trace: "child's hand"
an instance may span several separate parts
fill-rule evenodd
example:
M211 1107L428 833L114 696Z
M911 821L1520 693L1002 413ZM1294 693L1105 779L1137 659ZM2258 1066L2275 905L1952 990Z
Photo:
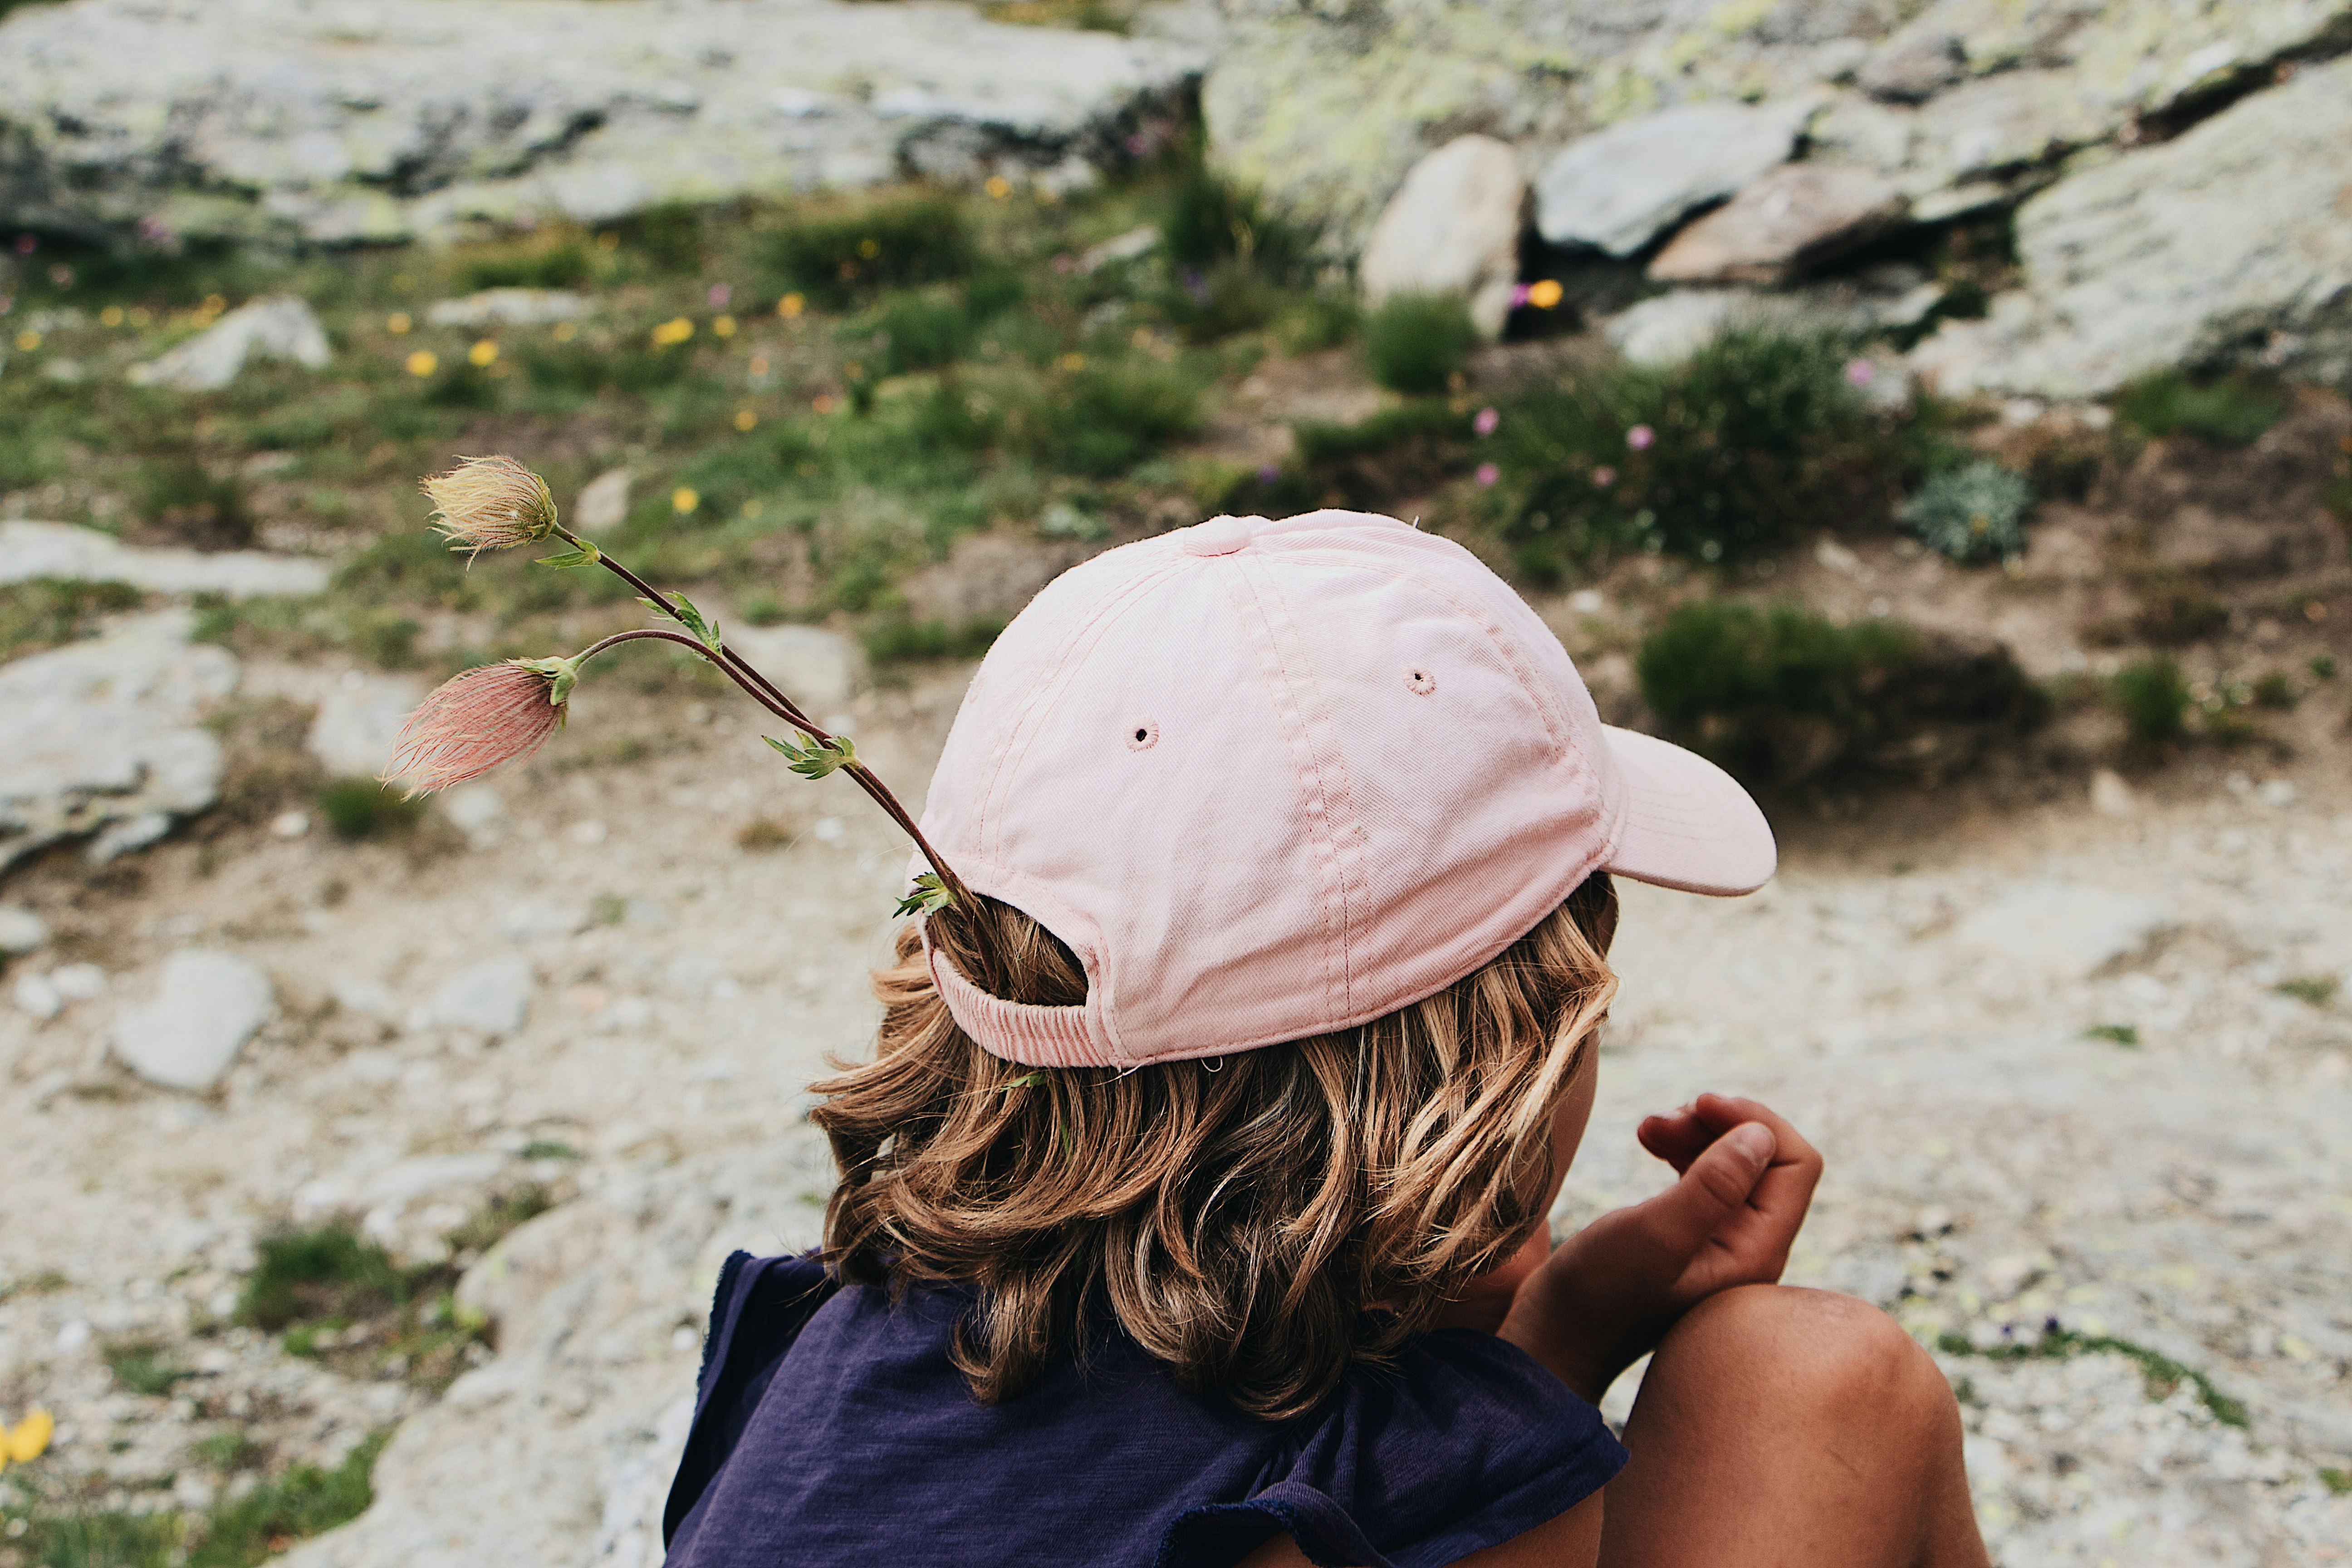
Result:
M1822 1157L1785 1120L1756 1101L1707 1094L1672 1114L1647 1118L1637 1130L1642 1144L1681 1173L1676 1185L1642 1203L1602 1215L1557 1248L1519 1289L1500 1334L1536 1356L1586 1398L1595 1400L1627 1365L1652 1348L1681 1315L1706 1297L1735 1285L1778 1281L1823 1166Z

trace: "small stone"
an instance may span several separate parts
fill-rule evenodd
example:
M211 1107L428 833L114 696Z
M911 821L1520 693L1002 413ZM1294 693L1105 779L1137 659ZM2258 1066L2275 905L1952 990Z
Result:
M817 626L787 625L761 628L726 629L727 644L806 710L825 710L846 703L864 681L865 665L862 650L846 637Z
M1868 61L1857 75L1857 84L1874 100L1909 105L1922 102L1961 79L1967 70L1967 56L1960 39L1948 34L1931 32L1896 39Z
M1160 241L1160 232L1157 225L1144 225L1091 247L1078 257L1075 269L1079 275L1088 275L1107 266L1139 258L1157 247Z
M370 778L380 776L389 765L398 731L425 693L421 683L408 678L362 675L354 670L320 706L307 740L307 747L332 776Z
M593 303L584 296L572 291L520 288L496 288L464 297L436 300L425 310L427 326L481 329L492 326L531 326L575 320L587 313Z
M1807 163L1786 164L1764 175L1721 207L1686 226L1651 264L1647 275L1655 282L1774 284L1864 242L1901 220L1908 204L1892 182L1864 167Z
M2265 806L2281 809L2292 806L2298 798L2298 793L2294 784L2283 779L2272 779L2263 782L2255 789L2253 796L2257 803Z
M1599 249L1618 257L1633 256L1692 212L1734 194L1787 159L1815 103L1810 98L1759 107L1717 102L1688 104L1605 129L1572 142L1549 163L1536 181L1538 228L1549 243Z
M841 818L829 816L821 819L815 823L812 830L814 837L823 842L831 845L838 845L847 837L845 826Z
M602 845L608 836L607 826L600 820L587 819L573 823L566 830L566 837L572 844L584 847L593 847Z
M90 1001L101 996L107 988L106 972L94 963L81 963L64 965L51 972L50 980L62 996L70 1001Z
M2108 964L2140 950L2172 920L2160 905L2135 896L2088 886L2047 882L2021 886L1967 917L1955 930L1964 943L1995 952L2021 966L2069 979L2085 979Z
M159 841L169 833L173 819L169 814L158 811L117 819L100 831L85 848L85 858L92 866L104 866L122 855Z
M502 795L490 784L477 783L448 791L438 798L442 810L475 847L483 847L496 842L502 835L506 820L506 810Z
M31 911L15 905L0 905L0 956L12 956L34 952L46 943L49 933L46 922Z
M572 526L579 531L592 533L618 527L626 518L629 504L631 475L626 468L614 468L596 477L580 490L573 507Z
M467 1029L488 1036L510 1035L524 1026L536 981L528 960L512 955L475 965L449 977L436 989L425 1010L431 1025Z
M61 523L17 520L0 522L0 584L47 579L120 583L162 594L216 593L235 599L257 595L299 596L325 588L331 573L326 563L258 551L201 552L190 549L133 547L93 529Z
M2137 813L2138 805L2137 795L2128 783L2111 769L2098 769L2092 774L2089 791L2091 806L2099 815L2117 818L2128 818Z
M296 297L280 295L256 300L225 316L208 329L148 363L131 366L127 378L134 384L162 386L183 391L216 391L230 385L251 355L293 363L313 370L324 368L332 357L323 329L307 303Z
M310 829L311 820L308 814L298 810L289 810L279 814L270 821L269 829L273 836L282 839L295 839L304 837Z
M174 953L165 961L155 1002L127 1009L118 1016L110 1037L112 1053L140 1077L165 1088L202 1092L219 1081L249 1037L268 1017L274 1005L274 988L267 973L247 961L216 951L192 949Z
M1375 226L1358 270L1367 302L1375 305L1394 295L1452 294L1466 300L1474 324L1489 339L1499 336L1510 306L1527 189L1517 155L1508 143L1475 134L1458 137L1429 153L1414 165Z
M56 1017L64 1008L65 999L52 981L44 974L26 974L18 977L12 987L12 1001L19 1011L35 1019L44 1021Z

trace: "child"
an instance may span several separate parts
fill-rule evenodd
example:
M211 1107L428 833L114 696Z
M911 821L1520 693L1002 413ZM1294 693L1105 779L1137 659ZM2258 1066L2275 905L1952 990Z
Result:
M1391 519L1326 511L1277 522L1224 518L1108 552L1056 580L1001 637L972 682L932 784L922 831L969 892L901 931L875 1059L816 1087L841 1173L817 1256L730 1261L716 1295L695 1422L665 1519L673 1566L976 1564L1983 1564L1960 1462L1958 1409L1935 1365L1886 1318L1855 1300L1776 1286L1822 1163L1788 1122L1757 1102L1710 1095L1640 1124L1638 1139L1682 1179L1552 1247L1546 1220L1586 1128L1622 876L1705 894L1748 893L1771 876L1776 849L1760 812L1719 770L1663 742L1604 727L1559 644L1510 589L1459 547ZM1655 1351L1621 1446L1593 1407L1615 1376Z

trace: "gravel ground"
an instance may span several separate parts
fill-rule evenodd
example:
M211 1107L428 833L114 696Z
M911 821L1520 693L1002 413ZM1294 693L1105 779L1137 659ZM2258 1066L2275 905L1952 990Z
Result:
M364 1519L297 1550L298 1564L647 1564L711 1273L730 1245L785 1246L812 1234L824 1180L796 1114L825 1054L859 1050L872 1027L862 968L880 954L904 850L845 784L804 785L766 763L744 719L615 690L597 692L543 761L499 784L504 819L384 846L253 834L157 847L128 879L51 859L10 884L58 933L9 977L95 963L103 982L47 1022L0 1007L0 1415L47 1404L61 1423L42 1476L113 1507L194 1507L274 1466L334 1459L370 1431L399 1422ZM1834 824L1784 823L1784 873L1759 898L1724 904L1629 889L1618 1005L1593 1131L1563 1204L1567 1222L1654 1189L1663 1173L1631 1141L1637 1116L1708 1087L1766 1098L1824 1148L1830 1169L1790 1275L1879 1301L1933 1345L1961 1394L1981 1518L2001 1564L2318 1564L2352 1560L2352 1500L2325 1479L2351 1469L2352 1012L2326 994L2347 973L2352 796L2333 740L2276 775L2230 776L2245 760L2192 758L2143 785L2128 816L2095 813L2079 786L2052 805L1995 813L1956 790ZM488 1196L535 1180L567 1200L478 1264L459 1292L494 1322L497 1348L443 1394L356 1358L297 1359L257 1331L221 1327L260 1237L285 1221L345 1214L416 1261ZM164 955L194 943L236 952L276 978L278 1012L210 1096L152 1089L104 1058L108 1021L149 993ZM858 744L887 778L920 779L961 688L948 675L856 700ZM497 1036L436 1022L430 999L453 974L520 957L528 1022ZM146 1342L187 1375L148 1395L107 1371L106 1352ZM226 1467L202 1441L242 1432L260 1457ZM780 826L788 847L738 847L754 818ZM306 672L251 670L247 689L299 686ZM647 761L609 761L621 733L647 738Z

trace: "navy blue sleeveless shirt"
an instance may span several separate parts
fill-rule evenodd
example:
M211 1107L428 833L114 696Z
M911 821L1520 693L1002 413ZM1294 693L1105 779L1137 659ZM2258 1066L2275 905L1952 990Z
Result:
M914 1289L894 1307L878 1289L837 1286L813 1258L753 1258L738 1252L725 1265L714 1303L694 1422L664 1518L667 1568L969 1568L1017 1563L1028 1568L1225 1568L1286 1531L1314 1563L1367 1568L1436 1568L1554 1518L1604 1485L1628 1458L1596 1412L1516 1346L1473 1330L1440 1330L1413 1340L1392 1367L1353 1369L1316 1412L1276 1425L1183 1392L1162 1366L1123 1334L998 1406L977 1403L949 1355L952 1328L972 1303L968 1292Z

